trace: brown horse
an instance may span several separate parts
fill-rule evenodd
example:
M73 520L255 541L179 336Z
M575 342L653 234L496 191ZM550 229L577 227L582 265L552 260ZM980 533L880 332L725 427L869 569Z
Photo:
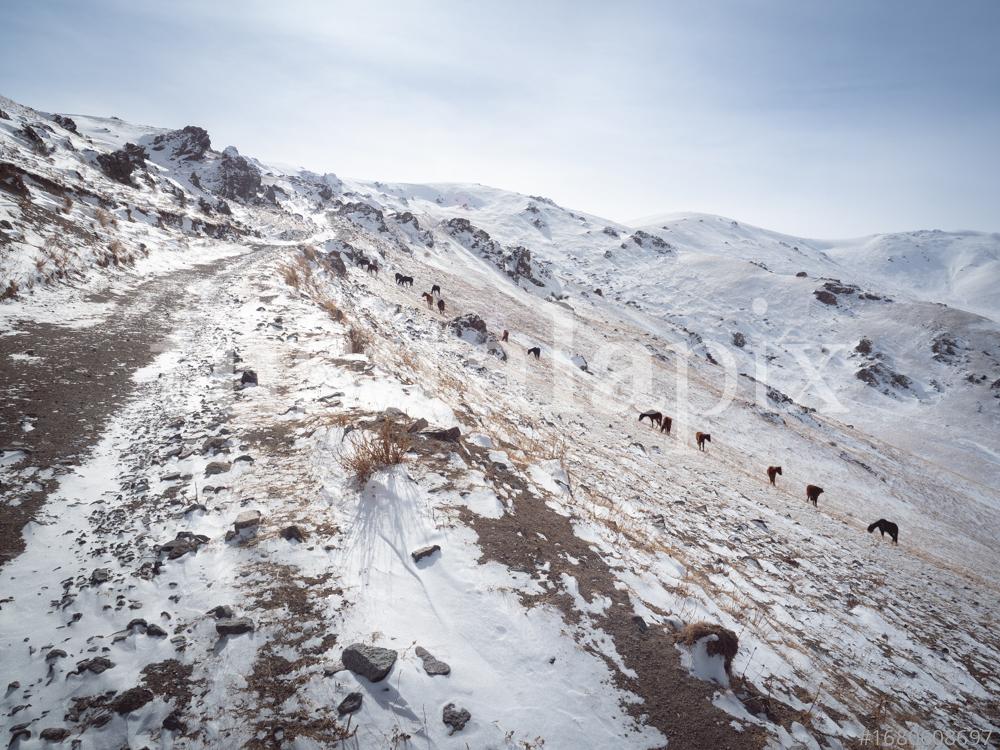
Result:
M812 502L813 506L817 506L817 502L820 494L824 492L823 488L810 484L806 486L806 491L807 501Z
M776 486L776 479L775 479L777 475L782 475L782 468L779 466L769 466L767 469L767 475L772 486Z
M429 308L433 308L433 304L434 302L432 294L425 292L421 295L427 304Z
M672 424L672 418L668 416L664 415L662 419L660 430L661 433L665 432L668 436L671 432Z
M506 342L508 341L509 333L507 329L504 329L502 335L501 340L502 342Z
M705 442L711 442L711 435L707 433L697 432L695 436L698 447L701 451L705 451Z
M437 306L440 314L444 314L445 308L445 303L443 299L439 299L437 303Z

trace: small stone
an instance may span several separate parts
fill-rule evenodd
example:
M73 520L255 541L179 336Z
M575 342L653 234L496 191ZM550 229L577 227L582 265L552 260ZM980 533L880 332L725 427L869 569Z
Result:
M648 631L648 627L643 618L638 615L632 616L632 620L636 625L640 633L644 633Z
M99 585L108 581L111 579L111 573L109 569L103 568L98 568L93 571L90 578L90 582L94 585Z
M470 712L463 708L456 707L454 703L449 703L444 707L442 716L443 722L451 728L450 735L461 730L471 718Z
M45 655L45 661L50 662L60 658L64 658L68 656L68 654L64 650L60 649L52 649Z
M457 443L461 436L461 431L457 426L444 430L439 430L422 432L421 434L429 438L446 442L452 442Z
M407 429L407 433L413 434L425 429L428 425L428 421L423 418L419 418L410 424Z
M231 471L232 466L230 462L210 462L205 468L204 475L207 477Z
M167 730L174 732L182 732L186 730L186 725L182 720L179 712L173 711L163 720L162 727Z
M94 674L100 674L105 671L114 667L114 664L108 659L104 657L95 657L83 660L77 663L77 667L76 674L82 674L88 671Z
M237 532L259 525L262 515L260 511L256 510L244 511L238 515L234 523L234 527Z
M157 624L153 623L148 625L146 629L146 635L152 637L167 637L167 632Z
M61 742L70 736L70 731L63 727L48 727L40 732L39 737L43 740L50 742Z
M440 551L441 547L436 544L429 546L423 547L412 552L411 556L414 562L418 562L432 555L436 552Z
M134 687L116 696L111 704L111 708L118 714L127 714L140 708L153 700L153 692L147 688L138 687Z
M290 541L303 542L305 538L305 535L297 525L291 525L281 530L280 535L285 540Z
M241 386L245 387L258 385L258 377L255 371L251 370L244 370L241 377Z
M217 619L232 619L234 616L234 612L231 606L225 605L218 605L207 613Z
M324 676L332 676L346 669L342 661L337 661L324 666Z
M254 623L248 618L242 617L238 618L220 619L216 624L216 630L221 636L236 635L252 632L254 628Z
M356 674L363 676L372 682L378 682L385 678L391 670L397 658L397 652L394 650L358 643L347 646L342 655L342 661L346 668Z
M450 674L450 666L446 663L435 658L432 654L422 647L418 646L415 650L416 655L422 659L424 669L427 674L432 676L439 675L446 675Z
M339 705L337 709L338 715L343 716L343 715L355 712L361 708L363 699L362 693L357 692L352 692L346 696L344 700Z

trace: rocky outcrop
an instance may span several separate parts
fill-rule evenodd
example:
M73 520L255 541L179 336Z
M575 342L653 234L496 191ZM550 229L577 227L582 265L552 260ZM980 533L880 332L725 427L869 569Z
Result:
M652 250L657 253L663 255L670 254L673 250L672 246L661 238L651 234L642 230L636 230L629 240L639 247ZM621 246L623 250L628 248L628 242L623 242Z
M487 232L474 226L466 218L456 217L445 223L445 230L457 241L468 249L476 253L493 264L515 281L525 280L539 287L546 286L543 277L547 275L533 262L530 250L523 246L506 247L492 239Z
M142 147L132 143L127 143L122 149L106 154L98 154L97 159L98 165L107 176L116 181L129 186L137 186L131 175L138 170L145 171L145 162L148 157L146 150Z
M224 198L241 201L247 203L254 199L261 187L262 180L260 171L233 147L227 147L223 153L218 165L218 181L215 192Z
M169 150L170 156L187 161L200 161L211 148L211 142L208 132L201 127L190 125L181 129L158 135L152 141L151 150L158 151Z
M77 126L74 120L67 116L55 114L52 119L60 126L66 130L73 133L78 134Z
M484 320L475 313L467 313L453 319L447 325L456 336L474 345L479 346L486 345L488 353L505 362L508 356L495 335L489 331Z

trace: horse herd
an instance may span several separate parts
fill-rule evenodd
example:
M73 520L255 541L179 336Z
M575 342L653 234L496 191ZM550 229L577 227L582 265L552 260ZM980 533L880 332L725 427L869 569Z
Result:
M654 410L640 412L638 422L648 419L651 427L658 428L659 432L670 435L673 421L671 417ZM445 311L445 303L441 295L441 288L439 284L433 284L430 292L421 293L422 298L431 310L436 305L439 313L443 315ZM869 534L878 530L883 537L888 533L894 543L898 543L898 525L885 519L879 519L868 527ZM806 499L817 508L819 496L824 493L824 489L814 484L808 484L805 489ZM698 431L695 435L695 441L699 450L704 452L706 443L712 443L712 434ZM776 487L776 477L782 475L782 466L768 466L766 472L770 485ZM414 283L413 277L396 272L395 277L396 285L404 287L412 287ZM361 259L360 263L370 273L377 276L379 269L377 263ZM541 349L538 345L527 349L527 355L540 359ZM509 335L508 330L503 330L501 340L507 343Z
M659 428L659 432L670 435L672 426L672 418L654 410L640 412L638 419L640 423L647 418L653 428ZM888 533L894 543L898 543L898 525L885 519L879 519L868 527L868 533L878 530L883 537ZM805 489L806 499L817 508L819 496L824 493L824 489L814 484L808 484ZM712 443L711 434L698 431L695 435L695 441L699 450L704 452L706 443ZM776 487L776 477L782 475L782 466L768 466L766 472L770 485Z

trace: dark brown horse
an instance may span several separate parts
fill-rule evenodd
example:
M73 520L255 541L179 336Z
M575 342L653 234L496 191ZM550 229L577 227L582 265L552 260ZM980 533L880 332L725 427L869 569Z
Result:
M817 502L820 494L824 492L823 488L810 484L806 486L806 491L807 501L812 502L813 506L817 506Z
M444 314L445 308L445 303L443 299L439 299L437 303L437 306L440 314Z
M668 416L664 415L662 419L660 430L661 433L665 432L668 436L671 432L672 424L672 418Z
M775 479L777 475L782 475L782 468L779 466L769 466L767 469L767 475L772 486L776 486L776 479Z
M711 442L711 435L707 433L696 432L695 436L698 447L701 451L705 451L705 442Z
M538 346L527 349L527 355L534 355L535 358L538 359L540 358L540 348L541 347L536 347Z

